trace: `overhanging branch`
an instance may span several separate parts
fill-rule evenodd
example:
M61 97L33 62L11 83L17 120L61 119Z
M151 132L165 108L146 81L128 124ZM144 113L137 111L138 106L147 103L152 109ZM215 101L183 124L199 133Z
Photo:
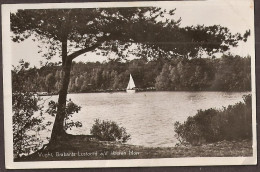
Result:
M101 45L101 43L96 43L96 44L90 47L85 48L75 52L69 55L68 54L68 58L72 60L80 55L81 55L87 52L95 50L97 47Z
M111 33L109 36L105 36L101 38L100 39L99 41L92 46L88 47L85 48L75 52L69 55L68 54L68 58L72 60L80 55L81 55L88 52L95 50L97 47L101 46L101 45L103 42L113 38L113 36Z

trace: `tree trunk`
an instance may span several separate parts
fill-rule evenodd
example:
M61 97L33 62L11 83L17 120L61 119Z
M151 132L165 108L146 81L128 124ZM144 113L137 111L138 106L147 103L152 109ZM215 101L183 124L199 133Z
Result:
M62 42L62 66L64 74L62 80L62 85L60 90L59 93L58 105L57 112L52 132L51 137L49 144L53 144L57 143L60 139L67 138L68 134L65 132L64 127L64 120L66 116L65 111L67 95L68 87L70 80L70 74L72 62L73 59L78 56L82 54L92 50L96 48L99 44L96 45L89 48L87 48L80 50L71 56L67 56L67 38L68 37L64 36L61 42Z
M57 141L66 136L66 133L64 129L65 110L66 105L67 93L69 83L70 79L70 74L72 62L72 59L68 59L67 56L67 39L66 41L62 41L62 63L64 75L63 76L62 82L62 86L59 92L58 106L57 113L53 127L51 138L50 142L52 143Z

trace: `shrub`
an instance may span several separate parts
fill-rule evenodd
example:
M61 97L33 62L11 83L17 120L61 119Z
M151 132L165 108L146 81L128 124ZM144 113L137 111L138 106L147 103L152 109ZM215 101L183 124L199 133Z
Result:
M95 136L97 136L100 140L105 141L120 141L124 143L128 141L130 139L130 135L128 134L127 133L125 128L124 127L120 127L116 122L110 121L101 121L98 119L96 119L94 124L91 129L90 133Z
M65 114L64 127L65 130L70 129L71 131L72 127L74 127L79 128L77 127L82 127L82 123L78 121L74 121L70 118L74 115L72 114L78 113L81 109L81 107L77 105L72 101L69 99L67 102L66 106L63 108L62 109L63 113ZM48 105L49 105L48 109L46 111L49 115L53 116L53 117L57 115L58 107L58 102L52 101L50 101Z
M177 121L174 125L177 138L181 144L189 143L193 145L200 144L205 142L209 143L224 140L233 140L248 139L252 139L252 104L251 95L247 95L243 97L244 102L240 102L234 105L229 105L226 109L225 107L221 110L213 109L199 110L196 115L192 117L188 117L188 118L183 124Z
M16 67L12 70L12 116L13 138L13 150L14 158L17 158L23 155L26 155L37 150L42 145L42 141L39 138L39 131L45 129L46 126L41 123L44 119L42 113L42 106L38 104L41 99L40 97L36 95L32 92L25 91L25 87L24 80L31 75L27 72L29 68L29 63L20 60L20 65ZM34 113L39 113L39 116L35 116Z
M30 153L35 151L41 146L42 142L39 138L39 131L44 129L45 127L42 123L43 119L44 119L42 115L42 107L37 105L38 101L39 101L39 97L35 96L31 93L16 93L12 95L12 102L13 114L12 119L13 125L13 148L14 158L19 157L22 155L30 154ZM33 115L36 111L40 112L40 116L37 117Z

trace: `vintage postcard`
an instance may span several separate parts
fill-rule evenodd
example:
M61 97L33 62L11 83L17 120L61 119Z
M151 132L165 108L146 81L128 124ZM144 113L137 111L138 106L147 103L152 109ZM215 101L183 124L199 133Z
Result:
M5 149L6 168L11 169L121 167L165 166L230 165L254 165L257 161L255 69L254 38L254 0L249 0L200 0L194 1L126 2L79 3L2 4L3 62Z

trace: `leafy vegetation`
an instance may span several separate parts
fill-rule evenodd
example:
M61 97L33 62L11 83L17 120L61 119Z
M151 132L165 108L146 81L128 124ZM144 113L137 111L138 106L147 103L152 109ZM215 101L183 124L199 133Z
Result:
M116 122L110 121L101 121L98 119L96 119L94 124L91 129L90 133L95 136L97 136L100 140L105 141L120 141L124 143L128 141L130 139L130 135L128 134L127 133L125 128L124 127L120 127Z
M63 108L63 113L65 114L64 127L65 130L70 129L70 131L72 127L77 127L75 128L82 127L82 123L78 121L74 122L70 117L72 117L72 115L79 112L81 108L81 107L77 105L73 102L70 99L67 103L65 108ZM49 114L54 117L56 116L57 112L58 103L53 101L48 102L49 108L45 111Z
M181 144L185 144L189 143L193 145L197 145L198 144L216 142L224 140L238 140L247 139L252 140L252 102L251 95L247 95L243 97L244 102L240 102L234 105L229 105L226 109L225 107L221 110L214 109L200 110L198 112L195 116L189 118L183 123L177 122L174 124L176 135Z
M13 131L13 149L14 157L18 157L21 155L25 155L37 150L39 146L42 142L39 137L39 131L45 128L45 125L41 125L44 118L42 115L42 106L38 105L38 103L41 99L38 96L24 90L24 82L26 77L25 72L29 67L29 63L22 61L20 66L14 68L13 73L14 74L12 80L12 90L13 88L12 101L13 115L12 119ZM38 111L39 116L34 115Z

